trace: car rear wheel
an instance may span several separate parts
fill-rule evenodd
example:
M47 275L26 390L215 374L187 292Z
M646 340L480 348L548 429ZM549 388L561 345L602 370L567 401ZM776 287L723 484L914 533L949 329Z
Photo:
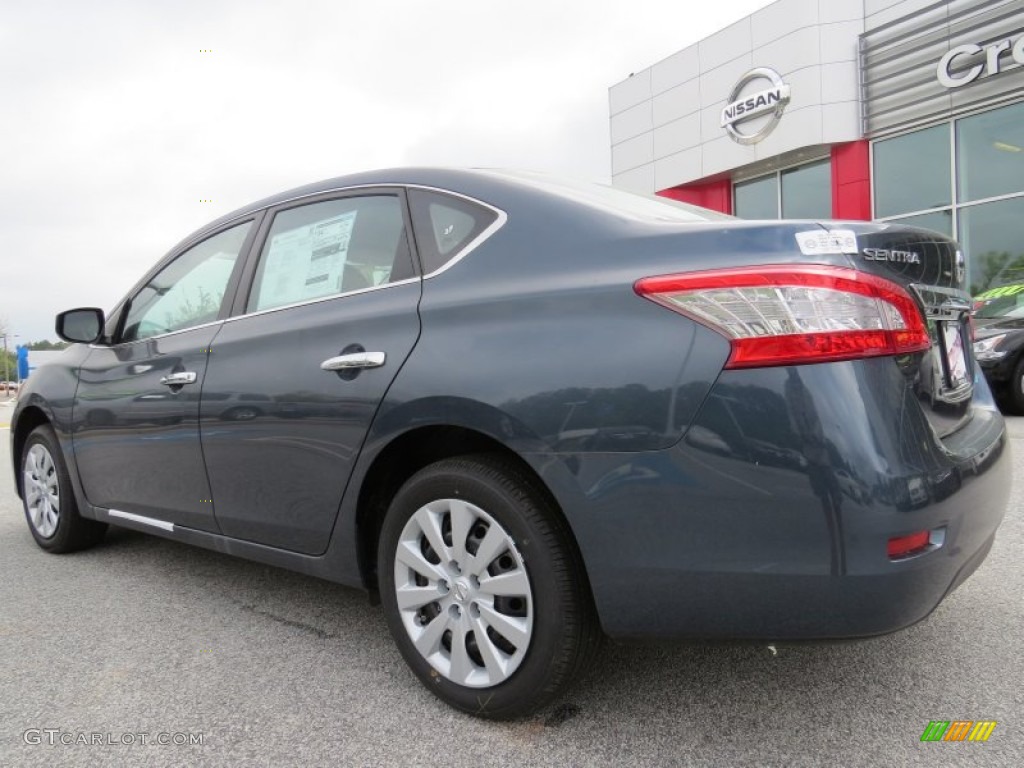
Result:
M483 455L440 461L410 478L397 493L384 521L379 548L379 585L387 621L403 657L427 688L450 705L478 716L501 719L523 716L545 705L561 693L596 650L601 635L593 620L590 597L567 530L546 499L512 463Z
M106 524L82 518L79 514L67 470L55 435L50 427L43 424L31 432L22 450L21 477L23 504L30 530L39 547L54 553L64 553L93 546L101 540L107 528Z

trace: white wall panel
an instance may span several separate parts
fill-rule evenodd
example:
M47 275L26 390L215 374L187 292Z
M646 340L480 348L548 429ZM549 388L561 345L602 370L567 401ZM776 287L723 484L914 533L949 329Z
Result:
M863 30L863 22L859 20L827 24L820 27L820 62L825 63L852 61L856 62L858 54L858 37Z
M656 96L661 93L697 77L700 71L699 58L699 53L697 45L692 45L654 64L651 68L652 86L652 93Z
M613 86L609 90L609 98L610 114L614 115L651 98L651 74L650 69L646 69Z
M698 112L700 108L700 88L698 79L694 79L654 96L653 101L653 124L655 128L682 117Z
M795 112L809 106L820 105L822 101L822 72L820 67L808 67L787 74L783 73L784 78L791 86L791 100L779 125L773 133L784 133L788 130L790 112Z
M655 182L654 163L613 175L612 180L615 187L629 191L650 194L655 190Z
M655 189L659 190L677 185L680 178L701 178L704 174L702 168L702 152L698 146L657 160L654 165L655 170L654 177Z
M832 103L859 100L859 89L856 66L854 62L823 64L819 70L820 76L821 98L822 103Z
M651 131L653 127L651 102L648 100L612 116L610 122L610 128L611 144L616 144L645 132Z
M722 65L735 58L740 53L752 51L750 18L747 17L714 34L698 43L700 66L702 71L706 72Z
M654 158L659 159L679 152L685 149L698 146L701 142L700 123L698 112L656 128L653 133L654 141Z
M775 130L755 146L758 159L766 159L793 150L822 143L823 128L822 123L822 108L818 103L802 108L793 109L785 114L786 130Z
M752 47L756 48L767 44L791 33L800 26L812 27L817 25L819 13L818 0L777 0L751 15L751 39Z
M649 132L623 142L612 147L612 173L616 174L653 162L653 134Z
M820 33L818 27L807 27L783 36L771 43L755 49L752 55L752 61L756 62L755 66L767 66L784 75L794 71L819 64L821 59Z
M689 182L807 147L855 140L861 137L858 47L860 35L884 16L898 17L932 4L937 0L779 0L699 42L681 50L609 89L613 183L649 192ZM776 128L760 142L749 147L733 141L720 124L720 113L739 78L754 67L769 67L779 72L791 90L791 100ZM953 8L968 0L950 0Z
M756 161L758 157L755 148L738 144L723 134L721 137L702 144L702 175L707 176L732 169Z
M826 143L837 143L854 141L860 138L860 128L859 101L847 101L822 105L822 140Z
M818 0L819 23L826 24L843 21L856 20L862 22L864 17L864 0Z

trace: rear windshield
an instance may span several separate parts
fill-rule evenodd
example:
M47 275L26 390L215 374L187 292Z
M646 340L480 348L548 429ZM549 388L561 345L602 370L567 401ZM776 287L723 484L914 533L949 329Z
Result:
M633 193L607 186L537 173L501 170L488 172L493 174L527 183L537 188L607 212L641 220L675 222L704 222L734 218L728 215L658 196Z

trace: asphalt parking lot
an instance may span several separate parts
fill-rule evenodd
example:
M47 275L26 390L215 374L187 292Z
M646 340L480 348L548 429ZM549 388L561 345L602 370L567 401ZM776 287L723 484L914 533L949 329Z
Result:
M112 531L100 548L69 556L47 556L33 543L13 488L7 430L0 432L0 765L350 765L373 766L636 765L793 766L962 765L1017 766L1024 764L1024 569L1024 482L1017 483L1006 520L986 564L925 622L894 635L856 643L777 646L740 644L607 646L593 670L560 702L530 721L485 723L448 709L424 690L404 666L378 610L357 591L132 532ZM987 743L921 743L920 736L931 720L995 720L998 724ZM1024 478L1024 418L1012 419L1015 476ZM11 412L0 404L0 425Z

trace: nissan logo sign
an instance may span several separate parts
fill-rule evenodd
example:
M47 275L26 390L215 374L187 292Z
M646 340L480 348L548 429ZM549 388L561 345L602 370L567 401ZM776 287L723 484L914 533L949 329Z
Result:
M772 69L764 67L759 67L751 70L742 76L733 88L728 98L728 102L721 112L721 125L736 142L746 145L753 144L761 140L771 132L778 123L790 98L790 86L784 82L779 74ZM743 124L768 114L771 118L762 123L754 130L747 132L740 130ZM751 84L759 84L763 82L768 87L754 92L744 93L744 89Z

